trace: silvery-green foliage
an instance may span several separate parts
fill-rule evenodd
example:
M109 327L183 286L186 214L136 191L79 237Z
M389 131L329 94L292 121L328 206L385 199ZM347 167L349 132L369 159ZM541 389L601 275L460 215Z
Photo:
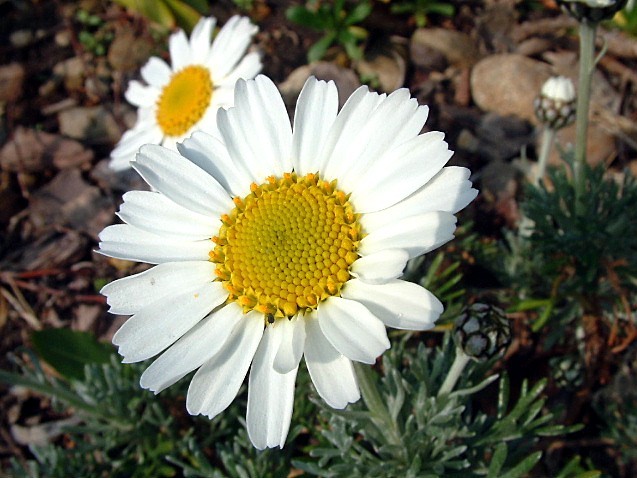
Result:
M524 380L517 403L509 404L509 382L505 374L499 381L497 393L492 386L485 389L494 379L485 377L493 361L484 364L470 363L455 391L447 395L437 396L437 392L451 364L454 355L452 343L446 338L442 349L431 349L420 345L415 351L397 343L383 358L383 374L377 384L389 420L379 420L377 415L356 406L344 411L335 411L323 406L328 425L322 432L322 444L310 451L311 460L293 460L294 465L313 475L325 477L367 477L371 476L396 477L524 477L539 461L542 454L534 449L540 437L567 433L575 428L555 424L555 416L544 409L545 401L542 394L547 381L542 380L531 387ZM477 393L484 389L482 393L496 397L497 405L495 416L481 411L475 401Z
M176 470L166 459L167 454L187 455L187 440L193 435L203 437L203 445L219 440L228 434L238 413L237 407L231 407L229 413L211 423L195 422L188 417L178 422L168 405L184 392L183 387L177 387L158 397L150 393L140 393L138 384L143 365L122 365L114 354L109 363L86 365L84 380L63 381L45 373L39 365L38 359L32 354L31 367L19 360L20 374L2 373L2 381L22 385L51 397L60 405L73 407L81 421L79 425L63 429L72 446L55 443L42 447L32 446L31 451L36 459L25 463L13 462L13 477L64 478L75 476L85 478L100 478L104 476L115 478L158 478L175 476Z

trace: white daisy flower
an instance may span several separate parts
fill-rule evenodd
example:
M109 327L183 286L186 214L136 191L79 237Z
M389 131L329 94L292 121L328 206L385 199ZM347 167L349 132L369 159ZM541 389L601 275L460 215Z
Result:
M214 131L216 123L216 112L218 108L232 106L234 84L239 79L253 79L260 71L262 66L259 54L255 52L245 54L253 36L259 30L247 17L232 16L210 44L211 35L216 23L216 18L202 18L195 26L189 40L183 30L176 31L169 39L171 66L158 57L152 57L141 69L141 75L146 85L138 81L131 81L125 94L126 99L138 108L137 122L131 130L126 131L111 154L110 167L115 170L126 170L143 144L160 144L176 151L176 143L191 135L195 130Z
M108 227L101 233L100 252L107 256L158 264L148 271L113 282L102 289L113 314L133 314L112 338L125 362L138 362L161 354L142 374L141 386L158 393L197 368L188 390L186 405L189 412L214 417L231 404L248 372L247 430L255 448L283 446L290 426L296 374L303 356L317 392L331 407L340 409L360 398L352 361L371 364L390 346L385 327L415 330L430 329L444 308L437 298L421 286L398 279L409 259L428 252L453 238L456 221L454 214L472 201L478 192L471 187L467 168L444 166L452 155L440 132L420 133L429 112L403 88L386 97L359 87L339 112L336 85L310 78L299 95L293 129L277 87L267 78L260 75L254 80L236 82L235 107L218 113L219 138L198 132L178 146L178 153L154 144L142 147L133 166L155 191L126 193L119 214L125 223Z

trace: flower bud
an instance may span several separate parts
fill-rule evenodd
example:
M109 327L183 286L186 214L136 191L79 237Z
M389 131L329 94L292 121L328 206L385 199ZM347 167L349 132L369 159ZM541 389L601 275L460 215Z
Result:
M580 21L586 20L595 23L612 18L616 12L625 6L627 0L557 0L558 4L569 13Z
M511 330L510 323L503 311L495 306L477 303L464 310L456 320L454 326L454 338L457 346L461 348L465 354L477 361L484 361L503 353L511 342Z
M584 368L582 361L576 356L560 356L558 357L554 357L549 360L549 364L551 368L551 372L553 379L558 386L570 390L578 389L583 384Z
M571 80L561 76L549 78L542 87L541 94L534 100L534 108L537 118L546 126L551 129L558 130L572 123L575 119L576 105L576 98L574 86Z

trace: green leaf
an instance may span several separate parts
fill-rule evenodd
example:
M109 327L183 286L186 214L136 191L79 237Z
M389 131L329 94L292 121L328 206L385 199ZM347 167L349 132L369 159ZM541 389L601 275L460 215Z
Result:
M184 0L184 3L190 6L196 10L201 14L205 14L207 13L209 8L209 4L208 0Z
M362 48L361 48L354 43L352 42L346 42L348 43L344 43L344 45L346 52L351 59L355 60L359 60L363 57L363 53Z
M323 18L317 13L313 12L302 6L292 6L286 10L286 17L293 22L316 30L323 30L326 24Z
M341 30L338 36L338 42L344 47L347 54L350 58L354 60L358 60L362 58L363 54L362 48L357 45L357 39L350 30L356 27L350 27L346 30Z
M526 299L521 301L509 309L508 312L518 312L539 309L537 308L548 306L552 300L548 299Z
M364 28L357 26L350 26L343 32L347 32L347 34L352 36L354 39L358 40L362 40L367 38L368 36L368 32Z
M502 442L497 445L490 464L488 472L488 478L498 478L505 461L506 461L508 449L506 443Z
M454 12L454 6L449 4L443 3L435 3L430 5L426 10L430 13L434 13L449 17L453 16Z
M509 402L510 385L509 380L508 374L504 373L502 377L500 384L498 395L497 410L497 419L501 421L506 414L508 408Z
M178 25L188 32L191 32L194 27L199 20L201 15L196 9L179 0L164 0L174 15Z
M152 21L169 28L174 27L175 23L175 19L173 14L166 4L162 1L148 0L115 0L120 4L133 11L138 13Z
M329 33L318 41L309 49L307 54L308 62L312 62L320 60L322 58L329 47L335 39L335 33Z
M513 468L506 473L501 475L499 478L520 478L526 476L529 471L535 466L540 459L542 455L542 451L538 451L533 453L526 458Z
M33 332L31 337L32 343L37 353L58 372L65 377L72 379L82 380L84 376L84 368L85 364L107 363L113 351L112 346L97 341L93 335L85 332L75 331L64 328L56 328Z
M366 2L364 2L356 5L356 6L349 14L345 22L346 25L352 25L360 22L366 18L370 14L372 10L372 5Z

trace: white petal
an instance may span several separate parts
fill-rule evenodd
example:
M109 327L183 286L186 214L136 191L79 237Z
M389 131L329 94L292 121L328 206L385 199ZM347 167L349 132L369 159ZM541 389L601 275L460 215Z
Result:
M204 215L209 215L217 218L233 209L234 205L228 193L215 179L193 163L189 161L176 152L157 145L147 145L140 149L133 166L142 176L147 183L181 206Z
M264 322L263 314L252 311L243 317L234 329L222 349L204 364L195 374L189 386L186 402L187 411L192 415L203 414L212 418L227 408L235 397L247 373L249 367L263 334Z
M111 159L109 166L112 170L119 171L131 168L131 161L135 161L135 154L139 151L140 147L146 144L157 144L162 141L163 132L156 126L149 128L141 127L126 131L116 146L111 153Z
M157 127L156 114L156 107L155 106L151 107L147 107L139 108L137 112L137 119L136 123L135 128L149 128L153 126Z
M478 191L472 188L472 184L469 180L470 175L470 171L464 167L450 166L442 169L422 190L417 192L405 202L414 202L423 201L427 208L421 211L426 212L438 210L442 211L446 211L454 214L466 207L477 196Z
M141 68L140 72L143 79L150 85L162 89L170 80L172 73L170 66L163 60L157 57L151 57L145 65Z
M227 111L228 120L224 116L221 110L218 117L218 127L223 136L229 152L235 163L240 164L262 183L270 175L282 176L286 172L291 172L292 166L290 154L291 150L292 132L290 122L281 95L272 81L260 74L255 80L238 80L235 87L235 106Z
M334 121L321 151L316 160L318 170L323 172L323 177L330 180L339 179L346 168L346 162L353 159L347 155L352 146L353 138L357 138L360 131L364 128L369 117L373 111L385 97L369 91L367 86L362 85L348 99Z
M191 329L148 367L141 376L140 385L157 393L170 386L214 356L223 347L237 325L243 318L243 312L236 304L231 303L210 314Z
M395 91L386 98L382 100L365 121L365 125L355 137L351 138L349 146L346 151L341 152L340 160L343 164L338 177L339 185L348 191L353 191L360 180L361 175L371 167L384 154L396 145L397 138L401 136L401 129L406 121L416 112L418 105L416 99L410 99L409 89L401 89Z
M404 199L424 185L436 174L440 171L453 154L442 139L444 135L438 132L431 132L413 138L388 151L365 171L358 175L358 181L352 191L351 200L355 207L357 212L363 213L381 210L393 205Z
M251 41L253 35L258 31L258 27L252 24L248 18L235 15L229 19L214 39L207 62L210 66L214 74L213 83L221 80L233 70L243 56Z
M211 17L202 17L196 24L191 33L189 42L192 54L192 60L193 62L202 64L206 62L209 54L213 29L216 23L216 19Z
M322 332L335 349L350 359L369 364L373 364L378 356L390 347L385 328L382 322L360 303L337 297L330 297L321 303L318 308L318 321Z
M144 231L127 224L118 224L105 228L100 234L99 253L110 257L156 264L167 262L192 261L205 261L209 259L209 253L213 248L214 244L209 240L189 241L171 239Z
M363 215L361 220L366 230L373 230L391 222L397 221L407 217L424 214L435 211L442 211L454 214L471 202L477 196L477 191L471 187L471 183L468 179L470 174L468 169L461 167L445 167L423 187L406 199L387 209Z
M410 255L403 249L386 249L358 258L352 265L351 270L353 275L369 283L377 283L386 281L401 276Z
M275 371L281 374L285 374L298 367L299 362L302 355L305 341L305 321L302 317L296 316L290 319L279 319L271 326L280 330L277 332L282 336L279 348L274 359L274 367Z
M152 303L128 319L113 336L113 344L119 347L118 351L124 358L123 363L131 363L140 361L150 358L168 347L189 330L213 309L227 298L229 292L218 282L209 282L194 288L182 290L178 288L179 293L162 301Z
M411 216L398 220L392 221L374 229L365 229L370 232L360 241L359 254L368 255L386 249L400 248L406 250L412 258L430 251L451 240L454 236L456 217L449 213L438 211L416 216ZM367 227L364 221L362 226Z
M433 328L435 322L443 311L443 307L440 301L429 291L417 284L399 280L392 280L384 284L372 285L355 279L347 282L342 291L342 297L348 299L360 302L366 307L386 325L394 328L412 330L427 330Z
M244 197L249 193L250 189L251 178L238 169L230 157L226 147L221 140L201 131L197 131L189 138L182 143L177 145L178 151L186 158L194 163L217 180L222 187L234 196Z
M120 207L118 216L127 223L151 233L173 238L190 240L209 239L217 233L221 224L218 218L202 215L178 205L160 193L144 191L130 191L123 195L124 202Z
M338 112L338 91L333 81L327 82L317 80L311 76L306 82L298 98L294 120L292 155L295 171L301 175L318 172L316 158L324 143Z
M217 126L217 109L222 108L227 109L234 106L234 88L236 81L233 81L230 85L220 84L215 88L212 98L209 110L215 110L209 113L214 115L215 132L209 134L214 134L214 136L219 138L221 137Z
M315 317L307 317L306 322L306 332L305 359L311 379L318 393L329 406L338 409L342 409L349 403L355 402L360 398L360 394L351 361L336 350L325 337Z
M246 422L248 434L253 445L258 449L278 446L282 448L285 442L289 429L294 399L294 387L298 366L286 374L275 372L273 363L283 336L283 328L267 326L262 339L253 360L249 378Z
M136 106L145 107L151 107L156 103L160 92L156 87L142 85L139 81L132 80L129 84L124 96L128 102Z
M110 283L103 287L100 293L107 297L107 302L110 307L109 313L127 315L136 313L147 306L172 295L181 289L195 288L212 281L216 277L214 273L215 266L211 261L173 262L161 264L143 272L120 279Z
M224 77L216 80L215 85L218 87L229 87L233 90L235 84L238 79L242 79L246 80L251 79L258 75L262 68L261 55L257 52L250 52L244 56L242 60L237 64L235 68ZM233 101L231 101L227 105L232 107ZM215 90L213 97L217 94L219 90Z
M160 144L160 145L172 151L177 151L177 142L183 140L187 135L188 137L188 132L184 137L166 136L165 135Z
M192 55L189 43L185 33L183 30L179 30L172 34L169 39L169 50L173 71L178 71L192 63Z
M399 144L412 138L420 134L427 120L429 112L429 107L425 105L419 105L411 117L403 125L403 126L396 136L396 144Z

